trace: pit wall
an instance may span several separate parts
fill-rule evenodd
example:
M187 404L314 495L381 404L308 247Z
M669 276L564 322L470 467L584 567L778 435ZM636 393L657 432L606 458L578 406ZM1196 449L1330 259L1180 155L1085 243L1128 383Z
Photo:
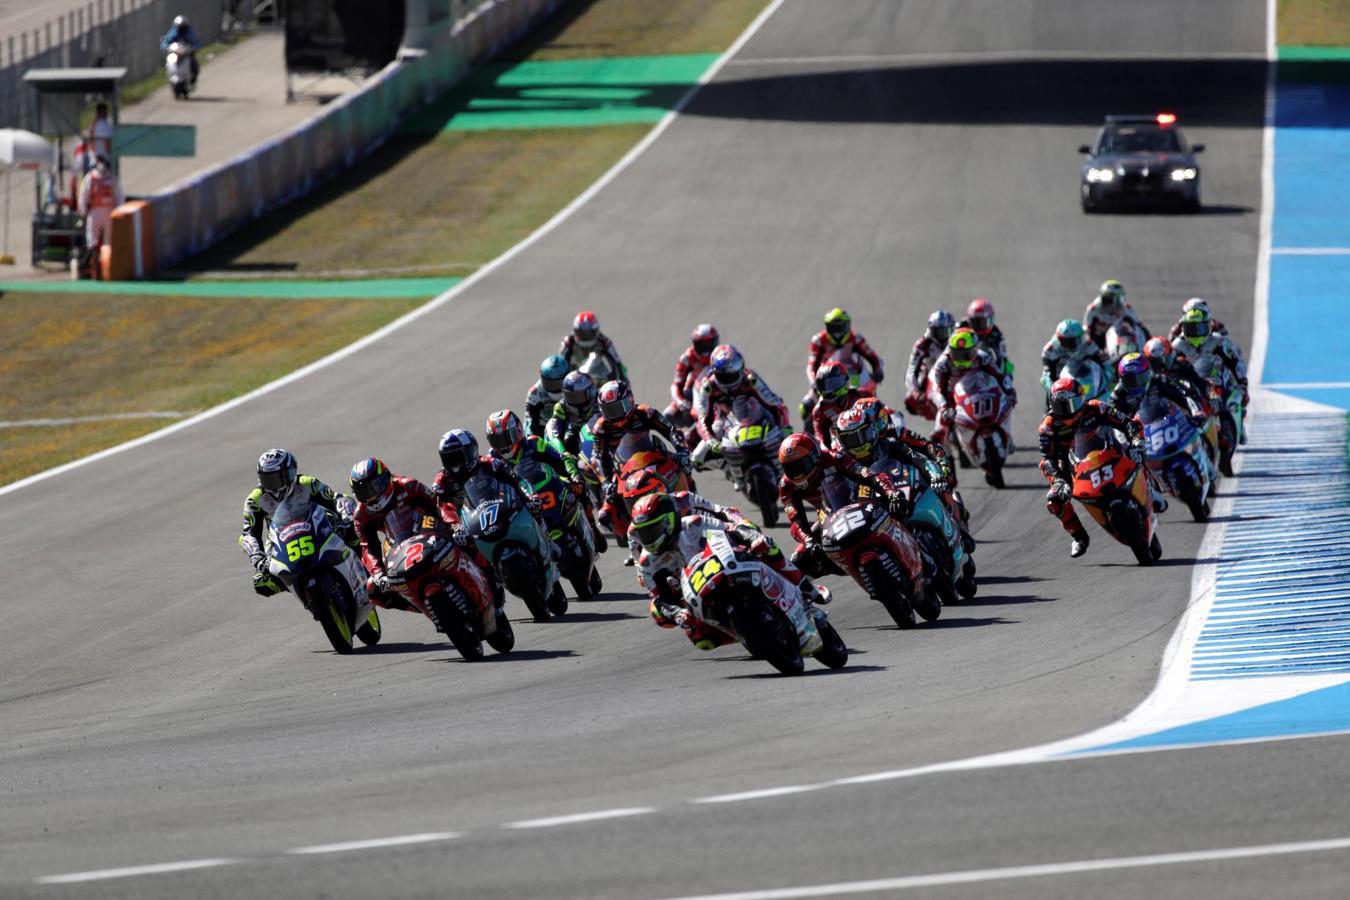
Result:
M449 14L431 21L413 11L417 3L409 2L409 32L400 56L355 91L329 103L311 119L233 159L199 173L151 197L156 264L162 271L214 244L232 232L311 191L316 185L350 167L382 144L405 115L435 98L473 67L487 61L552 12L562 0L482 0L472 4L456 0L449 5Z

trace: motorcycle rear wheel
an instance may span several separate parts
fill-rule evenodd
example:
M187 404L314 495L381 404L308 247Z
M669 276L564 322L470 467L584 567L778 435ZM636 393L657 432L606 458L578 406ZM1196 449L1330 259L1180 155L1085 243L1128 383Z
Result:
M566 613L568 608L568 599L560 581L554 583L548 602L548 609L554 616L560 616Z
M428 606L438 627L450 640L465 661L480 661L484 656L483 643L470 616L468 603L456 587L446 584L442 591L434 592L427 597Z
M1195 522L1203 523L1207 521L1210 512L1209 503L1201 500L1198 492L1192 483L1182 483L1180 493L1180 497L1188 508Z
M376 610L372 607L366 621L356 630L355 634L365 646L370 646L377 644L382 636L382 628Z
M738 603L732 616L732 625L754 655L767 661L783 675L799 675L805 670L796 631L778 607L761 598L752 598L748 602Z
M847 663L849 652L841 637L831 624L826 624L817 628L822 640L822 647L816 652L815 658L830 669L842 669Z

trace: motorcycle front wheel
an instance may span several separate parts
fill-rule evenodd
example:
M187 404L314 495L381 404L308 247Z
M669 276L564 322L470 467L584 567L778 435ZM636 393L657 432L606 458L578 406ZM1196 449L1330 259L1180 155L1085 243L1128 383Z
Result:
M830 669L841 669L846 665L849 653L847 648L837 631L831 624L826 624L817 628L823 643L822 647L815 653L815 658Z
M320 623L334 651L343 655L353 653L353 636L345 611L347 607L347 595L332 576L325 573L318 576L310 582L305 595L311 612Z
M427 595L427 605L439 630L447 636L465 661L478 661L484 657L482 642L472 621L468 602L455 586L447 584Z
M732 624L752 654L767 661L783 675L799 675L805 670L796 631L779 608L761 598L749 597L738 603L732 615Z

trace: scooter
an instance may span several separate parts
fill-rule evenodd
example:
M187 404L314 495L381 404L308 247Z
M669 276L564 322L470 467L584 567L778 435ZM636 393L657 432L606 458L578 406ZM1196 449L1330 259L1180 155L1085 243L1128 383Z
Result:
M195 86L192 76L192 61L196 53L190 44L182 42L175 42L170 44L166 54L165 65L166 77L176 99L185 101Z

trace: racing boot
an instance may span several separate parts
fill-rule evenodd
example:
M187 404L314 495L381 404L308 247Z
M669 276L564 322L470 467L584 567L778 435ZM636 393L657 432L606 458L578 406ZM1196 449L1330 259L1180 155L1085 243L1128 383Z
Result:
M1086 551L1089 545L1090 541L1089 535L1086 531L1082 531L1072 537L1071 550L1071 557L1076 558L1081 557Z
M798 584L803 596L808 602L818 605L828 605L832 600L832 593L824 586L816 585L810 577L803 575Z

